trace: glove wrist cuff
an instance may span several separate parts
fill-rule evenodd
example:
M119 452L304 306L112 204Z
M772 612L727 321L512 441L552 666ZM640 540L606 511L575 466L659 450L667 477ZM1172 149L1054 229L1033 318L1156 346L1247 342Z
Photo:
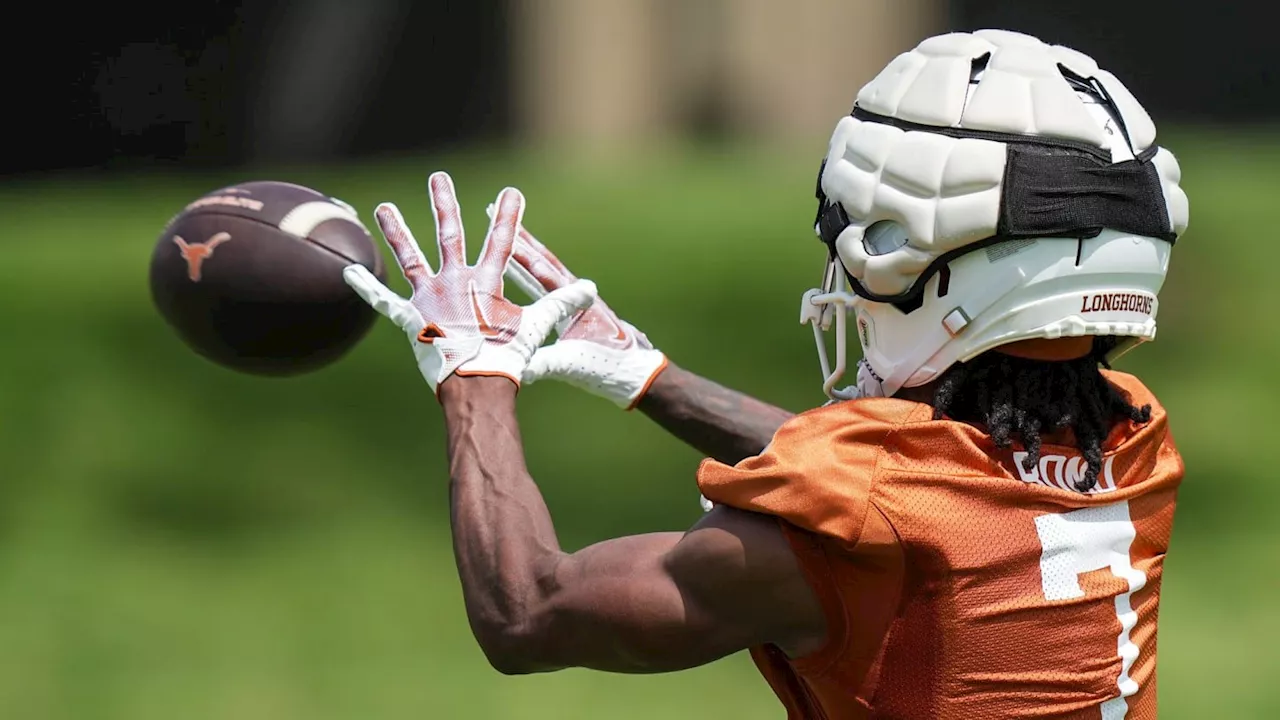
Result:
M650 387L667 363L666 355L655 349L628 351L619 357L610 372L602 377L594 378L589 389L625 410L633 409Z
M659 354L660 360L657 366L640 387L625 403L618 403L627 411L634 410L650 389L661 373L666 369L669 364L668 358L663 354L657 351L653 351Z

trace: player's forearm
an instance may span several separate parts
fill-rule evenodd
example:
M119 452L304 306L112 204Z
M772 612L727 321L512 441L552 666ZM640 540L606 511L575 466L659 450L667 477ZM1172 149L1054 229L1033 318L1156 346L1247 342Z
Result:
M553 574L562 554L550 515L538 488L527 471L515 410L515 389L506 378L453 378L442 384L439 395L445 411L451 479L451 520L456 561L471 629L493 665L501 671L512 665L512 640L519 637L541 595L540 583Z
M638 405L639 409L669 432L705 454L724 463L735 464L742 459L759 454L770 441L776 431L793 413L729 389L670 363L655 380Z

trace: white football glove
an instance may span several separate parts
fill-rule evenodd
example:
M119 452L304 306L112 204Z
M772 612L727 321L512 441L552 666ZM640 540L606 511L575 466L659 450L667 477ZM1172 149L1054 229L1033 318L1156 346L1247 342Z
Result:
M655 349L643 333L617 316L602 300L597 299L591 307L557 324L558 339L555 343L538 349L525 369L523 381L529 384L547 378L559 380L611 401L626 409L633 409L659 373L666 367L667 358L660 350ZM549 250L520 225L517 232L512 260L507 267L507 277L532 298L547 297L581 281Z
M344 268L343 279L373 308L407 332L422 374L434 392L450 374L504 376L519 385L530 359L558 323L591 305L597 295L593 282L583 280L559 286L527 307L519 307L503 297L503 269L507 264L524 210L524 198L518 190L508 187L499 194L477 265L467 266L464 234L453 182L447 174L439 171L430 177L429 188L434 214L441 269L433 273L396 205L384 202L376 209L376 221L413 291L409 300L396 295L362 265L354 264Z

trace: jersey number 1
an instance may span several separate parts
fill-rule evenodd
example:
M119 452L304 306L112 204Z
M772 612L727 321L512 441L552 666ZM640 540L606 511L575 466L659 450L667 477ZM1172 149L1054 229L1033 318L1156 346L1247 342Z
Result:
M1146 584L1145 574L1132 566L1130 548L1136 534L1127 500L1109 505L1085 508L1058 514L1048 514L1036 517L1035 522L1042 549L1040 564L1044 597L1051 602L1083 597L1085 593L1079 583L1079 575L1105 569L1127 583L1127 590L1115 595L1115 611L1120 627L1116 645L1122 666L1117 681L1118 696L1102 703L1102 720L1124 720L1128 710L1126 699L1138 691L1138 685L1128 674L1139 654L1139 649L1129 636L1137 621L1137 613L1131 607L1131 595Z

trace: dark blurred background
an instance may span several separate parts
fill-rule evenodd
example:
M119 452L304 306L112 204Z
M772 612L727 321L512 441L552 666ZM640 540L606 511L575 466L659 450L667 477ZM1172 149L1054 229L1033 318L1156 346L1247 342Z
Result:
M74 11L51 2L31 8L37 19L8 25L4 60L11 72L5 95L23 111L5 113L5 135L31 151L6 153L2 166L6 173L34 170L169 163L213 165L276 158L318 160L449 144L499 136L509 130L507 26L503 0L416 2L409 0L273 0L241 2L202 0L148 8L141 4L93 4Z
M892 57L938 31L992 26L1029 32L1092 54L1144 101L1182 165L1192 228L1178 243L1160 305L1160 339L1121 360L1163 399L1188 468L1161 594L1161 718L1280 718L1280 615L1273 610L1280 565L1279 488L1272 465L1280 344L1265 311L1280 304L1272 207L1280 193L1280 105L1266 5L1242 2L842 0L195 0L163 6L38 4L10 11L0 32L5 150L0 162L0 590L0 720L283 720L779 718L780 708L743 654L685 673L640 678L577 671L510 679L490 670L468 630L450 548L441 419L398 330L381 324L344 360L311 375L275 381L238 375L205 362L182 345L152 309L146 281L149 256L165 222L191 199L230 182L272 178L312 186L369 213L378 201L396 201L425 242L431 225L424 180L436 168L455 176L467 223L483 227L485 206L503 185L518 185L530 200L525 224L678 363L797 412L823 401L811 334L797 323L797 305L826 257L812 233L814 172L833 126L862 86ZM692 474L701 458L644 419L559 384L522 389L520 411L529 462L569 549L619 534L686 528L701 513Z
M575 70L547 73L532 82L512 65L545 67L593 61L572 57L621 32L651 45L657 56L625 58L608 94L625 107L652 90L634 91L632 76L650 75L668 52L678 60L665 74L698 73L692 89L669 93L657 103L695 105L682 112L668 112L657 122L730 132L741 109L722 85L732 70L706 70L705 56L727 44L706 29L725 27L714 15L735 13L733 0L643 2L648 18L623 18L615 28L602 16L640 14L628 9L591 8L578 0L265 0L197 0L150 9L140 5L95 4L73 10L53 2L26 8L33 18L7 24L2 52L7 74L4 134L14 146L0 161L4 174L51 169L164 164L231 165L248 161L313 161L436 148L539 132L544 111L520 100L530 92L571 97L586 91L553 86L578 81ZM831 16L817 12L810 26L791 20L775 31L827 44L817 52L787 42L761 46L760 54L796 52L778 62L813 65L818 56L842 57L842 43L874 45L846 65L862 77L888 53L904 49L891 41L920 29L1017 28L1102 58L1161 122L1255 122L1273 119L1280 109L1272 28L1258 13L1267 6L1255 2L1171 3L1154 0L1022 0L955 0L949 3L905 1L886 41L878 23L858 19L858 2L844 3L850 22L842 36L819 32ZM818 84L826 96L845 100L857 87ZM684 33L704 47L689 52ZM570 6L587 20L562 17ZM692 65L677 62L690 54L700 56ZM664 77L656 83L669 87L681 84Z

